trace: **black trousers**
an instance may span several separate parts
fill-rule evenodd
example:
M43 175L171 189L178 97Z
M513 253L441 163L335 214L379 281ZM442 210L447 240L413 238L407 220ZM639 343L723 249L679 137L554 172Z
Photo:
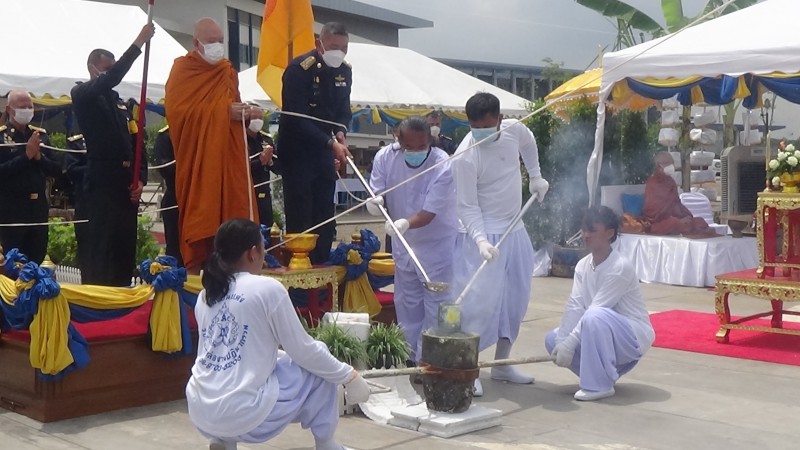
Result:
M335 207L333 201L335 185L333 166L323 172L313 165L303 164L297 161L287 163L282 161L282 168L286 225L287 232L291 233L304 231L334 216ZM311 263L315 265L322 264L330 259L330 252L335 233L335 220L311 232L319 235L315 249L310 254Z
M129 286L137 263L135 259L137 236L137 206L130 201L129 187L132 181L130 168L124 167L121 161L100 161L89 159L85 180L86 216L89 221L86 228L85 261L80 261L80 265L83 284L115 286Z
M47 252L48 236L48 226L31 226L29 227L0 227L0 244L6 253L14 247L27 256L29 260L41 264ZM30 194L18 195L4 195L0 197L0 223L8 224L13 223L44 223L48 221L49 209L47 201L43 193L39 193L37 199L31 199Z
M88 223L76 223L74 227L77 245L77 257L78 267L82 266L81 262L89 260L86 254L88 249ZM86 197L83 191L83 185L80 186L76 186L74 197L74 205L75 207L74 220L87 220L86 205Z
M260 223L270 228L271 228L274 222L273 217L273 209L270 189L268 186L264 186L256 189L256 198L260 221Z
M176 258L179 266L183 267L183 262L180 249L178 218L179 214L177 208L161 212L162 216L166 245L166 254ZM178 205L173 191L167 191L162 198L160 205L161 209Z

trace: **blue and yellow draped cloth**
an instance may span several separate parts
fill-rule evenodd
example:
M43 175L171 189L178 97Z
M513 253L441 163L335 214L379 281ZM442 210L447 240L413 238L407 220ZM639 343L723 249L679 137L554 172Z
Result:
M28 330L30 334L30 360L32 367L39 370L45 379L55 379L72 370L82 367L89 363L88 344L71 322L82 323L109 320L124 316L152 299L149 332L152 350L172 354L192 354L192 343L186 306L193 307L202 286L199 276L187 276L184 268L178 268L174 258L165 256L143 262L141 266L142 279L148 284L129 288L68 284L60 285L55 281L53 270L40 267L34 262L21 263L27 259L14 249L5 254L4 274L0 276L0 325L20 330Z
M623 105L635 98L666 99L677 95L678 102L686 106L694 104L723 105L737 99L742 99L744 108L752 109L760 107L763 92L770 91L792 103L800 103L800 74L773 73L764 75L745 74L740 76L723 75L716 77L707 77L669 78L665 79L649 78L638 79L628 78L615 84L610 97L612 104Z
M359 244L350 243L350 244L341 243L331 252L329 261L325 264L345 267L343 281L345 285L343 311L348 312L362 312L367 313L372 317L381 312L381 306L375 295L373 287L370 282L372 277L387 277L385 269L377 274L370 275L370 269L377 266L371 263L373 254L379 250L381 244L376 235L366 228L360 231L361 240ZM393 281L393 264L392 273L390 277Z

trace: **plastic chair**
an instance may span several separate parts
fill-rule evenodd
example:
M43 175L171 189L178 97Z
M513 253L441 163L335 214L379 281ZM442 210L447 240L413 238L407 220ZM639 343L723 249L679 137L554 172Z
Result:
M690 211L693 216L704 219L710 228L714 229L719 235L725 235L729 233L729 230L727 225L718 224L714 222L713 213L711 207L710 200L703 194L696 192L690 192L688 193L681 193L680 196L681 203Z

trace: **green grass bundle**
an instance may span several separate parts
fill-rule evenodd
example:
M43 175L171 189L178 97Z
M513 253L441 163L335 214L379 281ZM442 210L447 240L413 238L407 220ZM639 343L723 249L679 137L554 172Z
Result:
M394 324L388 326L379 322L372 327L366 345L369 366L373 368L380 368L403 367L409 356L409 350L402 330L398 325Z
M316 327L314 334L316 339L326 344L331 354L337 359L352 366L359 366L367 361L367 354L363 342L357 338L346 333L346 331L338 327L333 323L325 323Z

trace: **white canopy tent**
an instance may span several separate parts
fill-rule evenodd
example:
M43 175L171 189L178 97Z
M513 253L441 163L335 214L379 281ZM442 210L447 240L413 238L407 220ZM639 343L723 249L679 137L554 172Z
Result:
M499 98L503 115L521 116L527 114L525 107L527 100L411 50L370 44L350 43L346 60L353 66L353 85L350 104L355 108L440 108L446 110L463 111L466 100L476 92L490 92ZM256 81L256 68L254 67L239 73L240 89L243 101L254 102L264 107L276 108Z
M12 89L24 89L39 97L51 96L56 98L69 95L76 82L89 79L85 60L92 49L101 48L110 50L118 59L131 44L147 21L147 14L138 7L77 0L36 0L14 1L3 1L3 32L7 39L17 40L21 46L0 65L0 95L5 95ZM148 98L156 102L163 98L165 84L175 58L185 54L186 50L162 28L156 24L156 33L152 41L148 79ZM143 71L143 56L140 56L117 89L122 98L134 98L138 100L141 94L141 82Z
M697 25L683 31L616 52L605 54L604 59L604 69L599 97L598 114L594 149L587 168L587 181L591 198L595 195L603 154L603 142L606 104L616 84L630 77L639 79L650 77L659 79L696 77L718 77L722 75L737 77L745 74L764 75L775 72L792 73L800 72L800 36L797 32L796 18L800 16L800 0L768 0L738 11Z

